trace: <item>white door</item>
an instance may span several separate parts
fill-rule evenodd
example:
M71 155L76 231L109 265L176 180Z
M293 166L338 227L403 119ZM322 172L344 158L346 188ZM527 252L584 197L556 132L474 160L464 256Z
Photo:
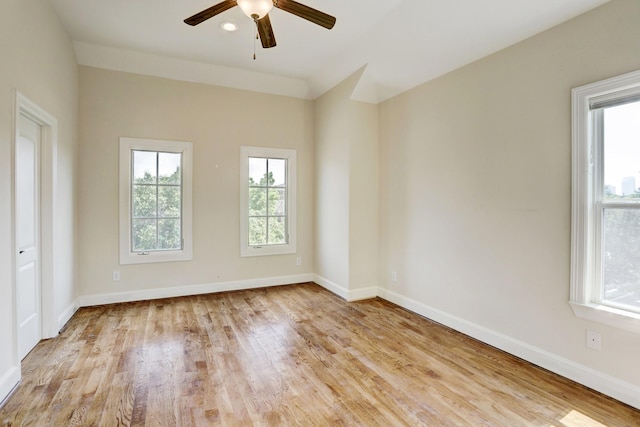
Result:
M27 117L20 114L18 122L18 140L16 146L16 237L17 260L16 293L18 324L18 337L19 355L22 360L42 338L40 268L40 232L39 228L40 220L40 163L39 158L42 130L41 126Z

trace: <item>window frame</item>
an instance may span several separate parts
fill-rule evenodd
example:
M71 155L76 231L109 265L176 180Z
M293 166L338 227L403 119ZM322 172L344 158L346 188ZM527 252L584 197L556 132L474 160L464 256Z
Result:
M193 146L191 142L122 137L119 141L119 260L121 265L134 264L183 261L192 260L192 180L193 158ZM132 204L132 154L134 150L175 153L182 153L182 184L181 188L182 204L181 212L182 232L182 250L132 251L132 218L131 214Z
M576 316L632 332L640 333L640 313L630 310L601 303L602 285L601 277L602 259L602 211L605 206L613 206L617 203L601 201L600 197L603 192L601 176L603 172L602 131L602 109L591 109L591 104L595 101L611 100L627 98L640 94L640 70L572 89L572 215L570 304Z
M292 149L242 146L240 152L240 247L241 257L249 257L288 254L293 254L297 252L296 213L297 189L297 182L296 150ZM248 204L249 198L249 157L280 159L287 159L286 178L287 185L286 190L286 231L289 241L285 244L276 244L257 246L249 245L249 208Z

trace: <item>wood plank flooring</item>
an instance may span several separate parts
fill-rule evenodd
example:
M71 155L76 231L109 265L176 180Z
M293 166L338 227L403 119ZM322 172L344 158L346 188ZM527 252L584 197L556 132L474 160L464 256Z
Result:
M640 426L640 412L630 407L379 299L348 303L312 283L299 285L86 308L78 311L58 338L41 342L23 361L23 382L0 411L0 423L13 426L359 426Z

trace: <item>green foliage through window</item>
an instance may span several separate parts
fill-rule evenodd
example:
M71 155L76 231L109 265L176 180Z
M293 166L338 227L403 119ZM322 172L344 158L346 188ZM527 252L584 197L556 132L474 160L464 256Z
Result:
M144 151L132 150L132 170L133 174L131 207L132 225L131 231L132 251L137 252L167 250L182 250L182 175L181 168L182 154L151 151Z
M277 245L288 243L287 228L287 202L286 159L281 159L250 157L249 162L249 196L248 200L249 208L248 226L249 230L248 237L250 246Z

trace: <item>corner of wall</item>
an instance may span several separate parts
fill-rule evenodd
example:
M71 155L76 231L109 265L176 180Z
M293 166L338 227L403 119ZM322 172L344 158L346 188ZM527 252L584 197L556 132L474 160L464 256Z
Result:
M380 98L378 94L377 86L372 77L368 64L361 68L355 73L352 76L358 75L358 79L352 92L350 99L353 101L358 101L371 104L377 104L380 102Z

